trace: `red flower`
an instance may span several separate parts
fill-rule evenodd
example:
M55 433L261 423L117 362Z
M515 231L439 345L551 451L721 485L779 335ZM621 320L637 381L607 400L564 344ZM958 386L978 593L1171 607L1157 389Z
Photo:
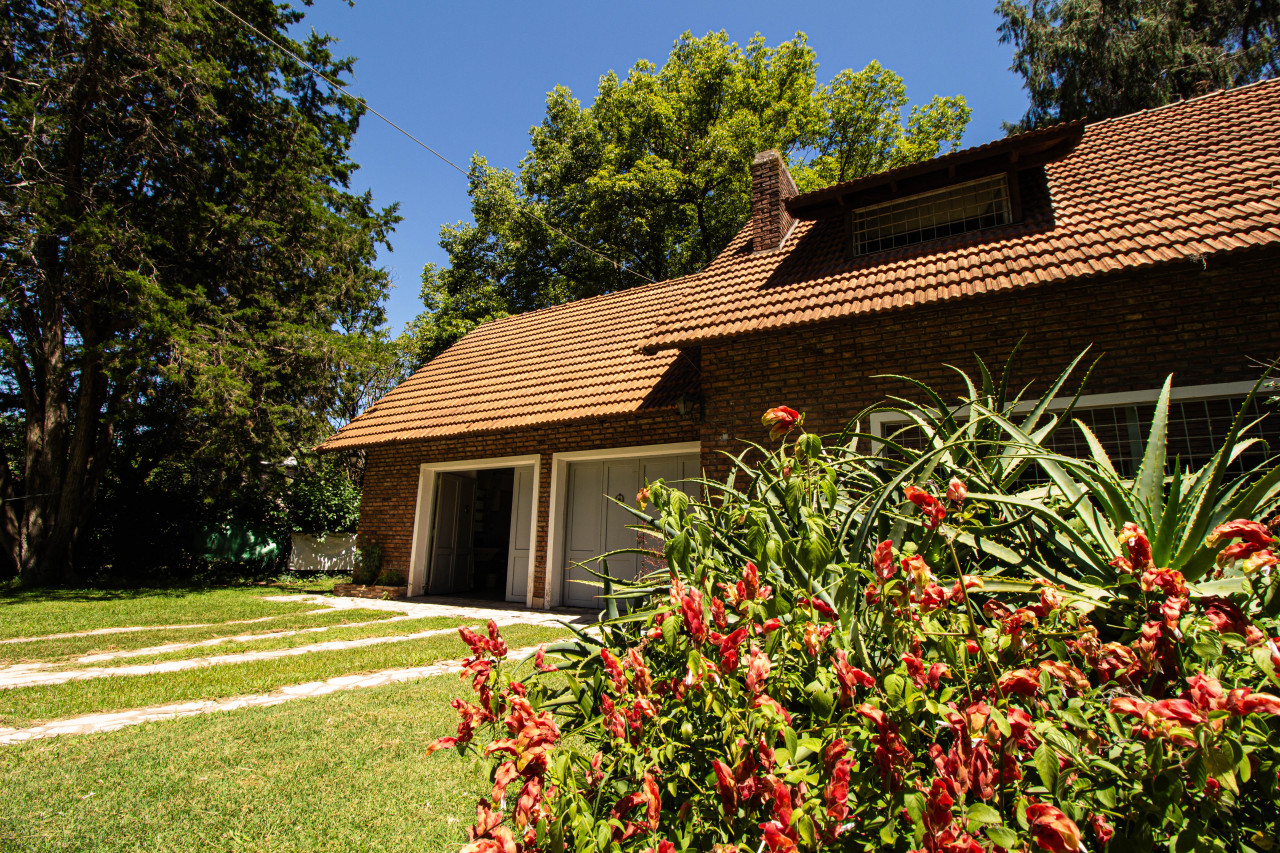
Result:
M644 695L649 693L652 687L652 675L638 649L632 648L627 651L626 667L631 669L634 673L633 688L638 695Z
M1269 694L1261 693L1244 696L1240 705L1242 714L1259 713L1266 713L1274 715L1280 715L1280 698Z
M848 804L849 780L852 763L852 758L845 757L837 760L831 774L831 779L824 791L823 798L828 817L835 820L843 820L849 813Z
M927 802L924 818L926 831L936 833L949 826L955 821L952 809L955 801L948 791L947 782L940 778L935 778L932 783Z
M696 644L700 644L706 639L708 630L705 615L702 604L702 594L698 589L688 588L683 591L680 601L680 606L685 628Z
M807 599L801 598L801 602L807 602L820 615L824 618L830 620L835 620L837 616L836 612L828 605L815 596Z
M1104 846L1110 841L1114 834L1114 829L1101 814L1094 814L1089 818L1089 822L1093 831L1095 838L1100 846Z
M967 498L967 488L964 483L957 478L953 477L950 481L946 492L946 496L948 500L958 504L962 503Z
M758 694L762 692L770 670L771 664L769 657L753 644L750 651L746 681L747 688L753 694Z
M1141 586L1144 591L1150 592L1158 589L1168 596L1185 597L1188 593L1184 577L1179 571L1163 567L1156 567L1152 565L1143 572L1141 578Z
M756 697L750 706L754 709L768 707L772 709L790 726L792 718L790 714L778 701L767 695L763 694Z
M727 618L724 603L720 598L713 597L711 601L712 622L719 628L727 627Z
M762 425L770 429L770 440L777 440L788 433L792 428L803 422L803 416L795 410L785 406L777 406L765 412L761 419Z
M971 589L982 589L984 585L983 579L970 575L962 575L962 577L955 582L949 594L950 600L954 603L958 603L964 601L964 591ZM963 581L963 589L960 583Z
M716 759L712 763L712 768L715 775L715 785L721 801L723 811L725 816L731 818L735 816L737 811L737 788L731 769L722 760Z
M1089 690L1090 684L1086 676L1077 668L1067 663L1056 661L1044 661L1039 664L1039 671L1049 673L1055 685L1063 690L1069 695L1079 695Z
M1135 574L1144 572L1150 568L1154 568L1154 564L1150 542L1145 532L1133 522L1125 522L1118 537L1119 542L1126 547L1129 555L1128 560L1129 571Z
M923 588L933 576L927 563L921 555L915 554L901 560L901 565L904 576L910 578L918 588Z
M798 848L795 838L796 832L794 828L782 826L777 820L759 824L764 834L764 840L771 853L794 853Z
M874 677L848 663L846 650L836 649L833 666L841 688L840 707L847 707L851 704L856 692L856 686L873 687L875 683Z
M606 672L610 677L615 690L620 693L625 690L626 684L624 672L619 659L607 648L602 647L600 653Z
M782 627L782 623L781 619L774 617L757 626L757 634L768 635Z
M1253 544L1261 548L1274 544L1275 541L1264 524L1246 519L1238 519L1216 526L1204 542L1207 547L1216 547L1222 542L1237 539Z
M545 655L547 648L547 644L543 643L538 646L535 656L535 660L534 664L536 669L541 672L552 672L557 671L557 667L545 663Z
M810 656L816 656L827 639L834 630L834 626L829 624L825 625L818 625L811 622L806 622L802 629L803 635L803 640L806 650Z
M939 853L985 853L984 849L981 844L968 834L954 827L949 827L942 832L933 840L935 850Z
M719 646L721 672L729 673L737 669L739 661L739 646L746 640L748 633L747 628L740 628L725 636L713 632L708 636L711 641Z
M612 810L611 817L624 823L623 827L614 827L614 841L619 843L643 832L657 830L661 807L660 792L652 775L646 773L642 782L641 789L621 798ZM643 821L629 821L625 820L633 809L642 804L645 808Z
M875 573L882 581L889 581L897 572L897 565L893 559L892 546L891 540L885 540L875 547L872 560Z
M935 529L946 515L946 509L936 498L924 491L914 486L907 486L905 490L906 498L918 507L925 518L924 524L927 529Z
M1053 853L1077 853L1081 842L1081 833L1077 825L1055 806L1043 803L1036 803L1028 807L1026 814L1031 834L1039 846Z
M542 800L542 779L538 776L531 776L527 780L518 797L515 812L516 825L522 828L536 822L537 816Z
M1156 702L1151 705L1149 712L1157 717L1172 722L1193 725L1205 722L1207 718L1186 699L1165 699Z
M793 808L791 789L783 780L775 780L772 789L768 792L772 799L775 818L782 826L789 826L792 820Z

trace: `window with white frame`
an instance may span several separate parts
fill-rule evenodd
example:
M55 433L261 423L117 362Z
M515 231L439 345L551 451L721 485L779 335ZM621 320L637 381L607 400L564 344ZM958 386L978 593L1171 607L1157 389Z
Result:
M1194 471L1204 465L1222 445L1234 417L1243 404L1253 383L1175 388L1169 406L1167 430L1166 471L1171 474L1176 466ZM1154 415L1159 389L1142 392L1084 396L1077 404L1070 419L1082 421L1099 440L1121 477L1134 477L1140 463ZM1229 468L1228 477L1250 470L1280 448L1280 414L1266 396L1258 395L1250 402L1249 419L1264 418L1247 436L1262 438L1266 445L1255 444L1240 455ZM881 416L872 422L872 431L883 438L896 434L895 443L918 450L924 446L924 434L917 428L907 428L910 422L894 417ZM1051 450L1066 456L1086 458L1091 454L1084 436L1073 422L1060 426L1045 443ZM965 417L968 413L962 410L956 416ZM1065 399L1057 408L1066 408ZM1023 404L1024 412L1031 404Z
M851 214L852 220L853 253L860 255L1007 224L1011 221L1011 208L1006 175L1001 174L854 210Z

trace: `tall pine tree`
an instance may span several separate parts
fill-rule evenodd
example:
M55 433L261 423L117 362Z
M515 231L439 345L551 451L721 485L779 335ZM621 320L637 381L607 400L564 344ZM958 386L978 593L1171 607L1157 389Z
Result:
M147 466L165 453L204 460L211 471L247 471L324 431L323 417L338 392L335 369L360 357L361 331L381 322L388 277L372 265L397 216L347 189L354 166L347 153L363 110L361 103L329 91L293 60L208 0L8 0L0 25L0 264L0 419L16 433L0 445L0 572L33 581L70 579L105 471L112 466ZM302 13L272 0L225 0L236 13L331 76L350 72L351 60L332 57L324 35L296 42L287 35Z

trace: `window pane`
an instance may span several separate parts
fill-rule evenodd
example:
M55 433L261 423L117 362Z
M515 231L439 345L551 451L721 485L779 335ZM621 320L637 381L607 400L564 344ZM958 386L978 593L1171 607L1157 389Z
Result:
M1205 465L1222 445L1234 417L1244 402L1244 397L1173 401L1169 407L1167 430L1166 474L1172 474L1176 467L1194 471ZM1106 408L1076 409L1071 418L1083 422L1103 447L1119 475L1127 479L1136 476L1153 419L1155 406L1148 404ZM1245 435L1264 439L1265 444L1256 444L1240 455L1228 469L1228 478L1243 474L1280 450L1280 413L1264 399L1255 398L1250 405L1249 420L1265 416L1261 423ZM1090 450L1084 436L1073 422L1060 427L1044 444L1063 456L1090 458ZM899 444L917 450L924 449L924 435L919 429L912 427L894 438ZM1029 486L1047 481L1039 471L1029 474L1022 485ZM881 434L891 436L903 425L885 424Z
M1006 176L1002 174L928 193L853 211L854 252L863 254L1005 224L1011 221Z

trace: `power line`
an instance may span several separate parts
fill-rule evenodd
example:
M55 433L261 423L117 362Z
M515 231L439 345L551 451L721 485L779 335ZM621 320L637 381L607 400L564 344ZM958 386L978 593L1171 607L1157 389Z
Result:
M372 106L367 99L355 95L292 51L279 43L218 0L210 0L216 5L241 24L278 49L291 57L317 77L346 96L362 102L368 111L385 122L397 131L445 163L465 176L470 177L469 172L430 146ZM651 283L655 280L603 254L566 233L532 211L520 210L556 234L573 244L614 266L617 270L629 273Z

